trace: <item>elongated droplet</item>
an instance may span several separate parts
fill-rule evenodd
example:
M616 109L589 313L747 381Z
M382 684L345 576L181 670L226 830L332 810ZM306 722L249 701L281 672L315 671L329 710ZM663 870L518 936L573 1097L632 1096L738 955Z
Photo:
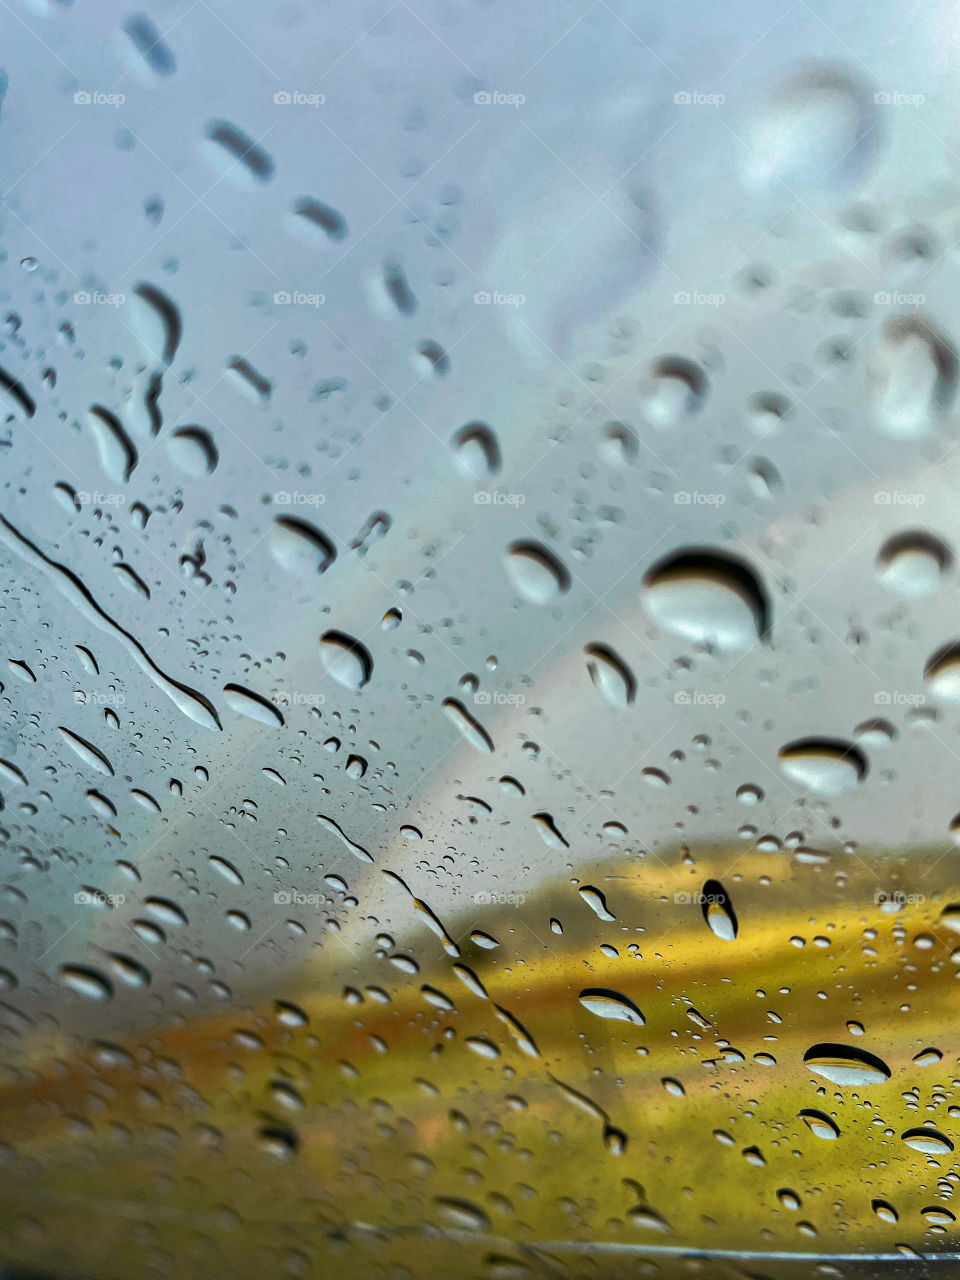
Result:
M907 1129L901 1136L902 1141L913 1149L926 1154L937 1155L943 1155L950 1154L954 1149L954 1145L951 1140L937 1130L923 1127Z
M329 631L320 638L321 657L325 670L339 683L350 690L358 691L369 681L373 667L373 660L367 649L358 641L342 632Z
M332 832L355 857L362 862L373 863L374 859L367 850L350 839L338 824L332 819L322 814L318 814L317 819L321 826Z
M738 921L731 902L722 884L717 880L712 879L705 882L701 895L701 906L704 919L712 931L718 938L728 941L736 940L738 930Z
M916 438L928 434L937 419L948 412L955 397L957 374L957 357L951 343L921 318L913 315L894 317L884 326L882 338L873 355L870 392L873 416L878 429L887 435L899 438Z
M102 406L94 405L87 415L87 422L94 440L101 466L108 478L119 484L126 483L137 464L137 451L116 416Z
M636 1005L628 997L612 989L596 987L583 989L579 996L579 1001L588 1011L602 1018L622 1020L639 1025L645 1025L644 1016Z
M285 720L278 708L262 696L235 684L226 684L224 688L224 698L233 711L248 718L271 727L283 726Z
M595 913L602 921L613 921L617 918L608 909L604 895L593 886L582 886L577 889L583 900Z
M106 755L82 737L61 726L57 729L67 743L85 764L102 774L113 777L114 769Z
M880 1058L864 1050L843 1044L819 1043L807 1050L803 1060L808 1069L836 1084L851 1086L864 1086L884 1081L890 1077L891 1071Z
M620 709L625 708L633 702L636 689L636 682L632 672L622 658L607 646L600 644L591 644L585 647L588 671L593 684L611 705Z
M492 753L494 749L493 741L481 724L475 719L461 702L452 698L445 698L442 704L442 708L450 720L462 735L476 750L486 753Z

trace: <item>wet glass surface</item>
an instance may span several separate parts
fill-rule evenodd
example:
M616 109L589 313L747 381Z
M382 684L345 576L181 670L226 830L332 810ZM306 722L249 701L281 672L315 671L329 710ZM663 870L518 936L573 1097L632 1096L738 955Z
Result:
M0 6L0 408L0 1263L14 1276L449 1278L941 1276L957 1269L960 916L957 330L960 208L953 12L850 4L473 3L382 0L349 5L13 0Z

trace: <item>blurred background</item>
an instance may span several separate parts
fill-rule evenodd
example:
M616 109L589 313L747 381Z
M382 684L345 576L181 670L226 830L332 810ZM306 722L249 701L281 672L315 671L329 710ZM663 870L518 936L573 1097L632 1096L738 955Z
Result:
M941 1276L956 1270L960 886L957 367L960 170L954 10L827 3L519 3L377 0L354 4L13 0L0 4L0 409L0 1261L13 1277L323 1276L429 1278Z

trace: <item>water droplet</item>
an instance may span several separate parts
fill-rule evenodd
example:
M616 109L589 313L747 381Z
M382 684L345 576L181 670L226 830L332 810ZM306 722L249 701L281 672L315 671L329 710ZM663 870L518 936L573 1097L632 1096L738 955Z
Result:
M745 650L766 636L770 623L770 612L766 594L753 570L743 562L708 550L691 549L669 555L652 567L645 576L641 593L641 602L647 615L654 624L695 643L723 650Z
M803 1060L808 1069L836 1084L852 1086L864 1086L877 1083L890 1078L891 1071L880 1058L860 1048L841 1044L819 1043L807 1050Z
M951 643L933 654L927 663L924 672L924 677L935 696L950 701L960 701L960 643Z
M942 580L952 567L952 556L946 545L939 539L923 530L909 530L889 538L883 545L877 558L877 579L889 590L908 597L922 597L934 594L942 584Z
M60 979L64 986L86 999L95 1000L107 1000L113 998L114 988L109 979L98 970L89 966L77 965L62 965L59 970Z
M373 660L368 650L358 641L340 631L328 631L320 639L321 660L325 669L332 678L345 687L353 691L358 691L367 684L372 674Z
M782 772L797 785L824 795L835 796L853 788L866 776L868 768L865 757L853 744L838 740L811 738L795 741L780 749L779 758Z
M272 727L283 726L284 722L283 716L274 704L261 696L236 684L226 684L223 691L226 703L234 712L265 725Z
M507 574L512 586L519 594L532 603L539 605L551 604L568 591L571 584L570 575L563 563L553 553L539 542L526 541L513 543L508 549L505 561Z
M175 431L167 438L166 446L169 457L186 475L195 478L200 478L213 472L216 468L219 458L218 452L211 436L204 428L197 426L188 426Z
M136 466L138 457L135 447L116 416L101 406L94 404L87 415L87 422L94 440L101 466L108 478L119 484L126 482Z
M738 921L731 902L723 886L719 881L711 879L704 883L700 900L703 917L713 933L719 938L726 941L734 941L738 933Z
M944 1135L935 1129L922 1127L907 1129L901 1136L902 1141L908 1146L919 1152L932 1155L944 1155L952 1153L954 1149L953 1143Z
M66 742L74 751L84 763L99 773L109 776L113 776L114 772L113 766L105 754L85 739L61 726L57 729Z
M812 1109L804 1109L799 1113L800 1117L816 1137L826 1140L834 1140L838 1138L840 1133L839 1127L834 1120L822 1112Z
M681 357L666 357L657 363L648 379L641 387L641 403L643 415L650 424L659 430L670 430L700 411L707 395L707 380L701 368L692 362Z
M207 125L205 132L206 141L204 147L208 159L220 176L228 177L242 185L262 184L267 182L273 177L274 163L268 152L235 126L226 121L214 120Z
M470 422L459 429L454 435L451 443L456 453L457 465L463 473L480 481L497 473L501 466L501 455L496 435L490 427L482 422Z
M144 353L153 365L169 365L175 357L182 335L182 324L179 309L168 295L150 283L142 282L136 286L130 301L132 327L141 344Z
M601 920L613 922L616 918L608 909L604 895L593 886L582 886L578 888L578 892L583 900L595 913Z
M869 390L873 416L879 429L889 436L901 438L916 438L926 434L937 419L948 412L955 397L958 359L951 343L921 318L914 316L899 316L887 321L872 359Z
M302 197L294 203L292 216L290 224L295 231L310 242L330 242L337 243L345 239L348 233L348 226L345 218L339 211L320 201L309 197Z
M627 1021L641 1026L645 1024L644 1016L636 1005L626 996L612 989L598 988L586 988L580 992L579 999L584 1008L599 1017Z
M744 176L748 186L756 191L779 196L791 203L818 187L827 190L849 186L864 173L876 149L876 113L868 90L844 69L820 62L788 76L759 107L745 132Z
M623 709L633 702L636 689L635 677L625 662L610 648L601 644L591 644L586 646L584 651L588 659L587 666L591 681L612 706Z
M477 750L486 753L492 753L494 749L493 741L481 724L475 719L461 702L452 698L445 698L442 704L442 708L447 716L466 740Z

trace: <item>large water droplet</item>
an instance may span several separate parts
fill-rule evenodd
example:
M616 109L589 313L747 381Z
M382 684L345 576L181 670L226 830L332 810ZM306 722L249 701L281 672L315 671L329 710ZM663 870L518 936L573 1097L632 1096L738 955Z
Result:
M639 1025L645 1025L645 1019L639 1008L626 996L612 989L596 987L583 989L579 996L580 1003L589 1011L600 1017L627 1021Z
M877 557L877 579L888 589L906 597L919 597L931 595L939 589L952 564L952 554L944 542L923 530L908 530L889 538L883 545Z
M937 1130L923 1127L915 1127L907 1130L901 1134L902 1141L913 1149L926 1154L935 1155L945 1155L953 1152L954 1146L951 1140Z
M756 573L743 561L719 553L695 548L671 554L653 566L644 577L640 600L647 615L654 624L695 643L723 650L746 650L767 634L770 624L770 611L767 596Z
M803 1060L808 1069L836 1084L852 1086L864 1086L881 1082L890 1078L891 1071L880 1058L864 1050L847 1045L828 1043L819 1043L807 1050Z
M711 879L705 882L701 894L701 907L704 919L712 931L718 938L728 941L736 940L738 930L738 921L730 899L723 886L718 880Z
M796 741L786 745L778 752L782 772L798 785L824 795L837 795L854 787L865 777L868 769L866 759L858 748L850 743L838 740L811 738Z
M874 153L876 113L867 90L843 69L820 63L789 76L760 106L746 131L745 179L750 187L779 197L791 204L806 195L809 188L834 189L850 185L862 175Z

